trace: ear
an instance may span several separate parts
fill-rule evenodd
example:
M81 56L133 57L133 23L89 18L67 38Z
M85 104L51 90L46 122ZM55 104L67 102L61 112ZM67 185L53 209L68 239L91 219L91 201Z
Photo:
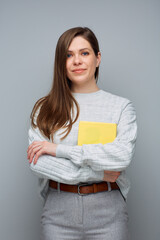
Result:
M100 64L101 60L101 53L99 51L97 57L97 62L96 66L97 68Z

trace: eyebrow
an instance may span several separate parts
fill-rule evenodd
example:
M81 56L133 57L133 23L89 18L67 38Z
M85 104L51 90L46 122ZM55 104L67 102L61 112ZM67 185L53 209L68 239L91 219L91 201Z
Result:
M91 51L90 50L89 48L81 48L83 49L79 49L79 51L87 50ZM74 52L72 50L68 50L68 52Z

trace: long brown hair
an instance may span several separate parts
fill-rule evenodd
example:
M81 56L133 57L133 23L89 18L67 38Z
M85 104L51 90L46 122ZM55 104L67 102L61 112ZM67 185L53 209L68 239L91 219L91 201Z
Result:
M73 124L77 121L79 114L79 107L77 102L73 96L71 92L71 81L67 78L66 67L67 51L73 39L77 36L81 36L88 41L93 49L96 56L98 55L99 49L99 45L97 39L95 35L89 28L85 27L76 27L68 30L63 33L60 37L57 43L55 54L54 69L54 74L52 87L50 91L47 96L40 98L35 104L33 108L30 116L31 120L31 124L34 128L38 127L42 134L50 140L54 141L53 136L56 131L61 128L67 128L63 133L68 132L60 139L62 140L68 135L71 130ZM72 120L71 115L71 110L74 115L74 102L77 109L77 113L75 118L76 119ZM95 73L96 84L98 80L99 67L97 67ZM36 117L36 122L34 121Z

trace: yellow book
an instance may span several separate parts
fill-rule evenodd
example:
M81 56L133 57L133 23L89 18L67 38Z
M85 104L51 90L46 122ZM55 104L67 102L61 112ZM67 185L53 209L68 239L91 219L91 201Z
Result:
M81 121L79 122L78 139L78 145L82 146L84 144L96 144L100 143L105 144L111 142L113 142L116 137L117 131L117 124L115 123L96 122L85 121Z

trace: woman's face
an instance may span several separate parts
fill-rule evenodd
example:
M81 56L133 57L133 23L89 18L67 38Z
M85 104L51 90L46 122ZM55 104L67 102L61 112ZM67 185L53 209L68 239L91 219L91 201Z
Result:
M84 84L87 82L95 82L95 75L96 67L99 67L101 56L99 51L98 56L95 56L95 54L89 42L82 37L78 36L73 39L68 49L67 59L66 63L67 77L71 80L73 85L77 85Z

